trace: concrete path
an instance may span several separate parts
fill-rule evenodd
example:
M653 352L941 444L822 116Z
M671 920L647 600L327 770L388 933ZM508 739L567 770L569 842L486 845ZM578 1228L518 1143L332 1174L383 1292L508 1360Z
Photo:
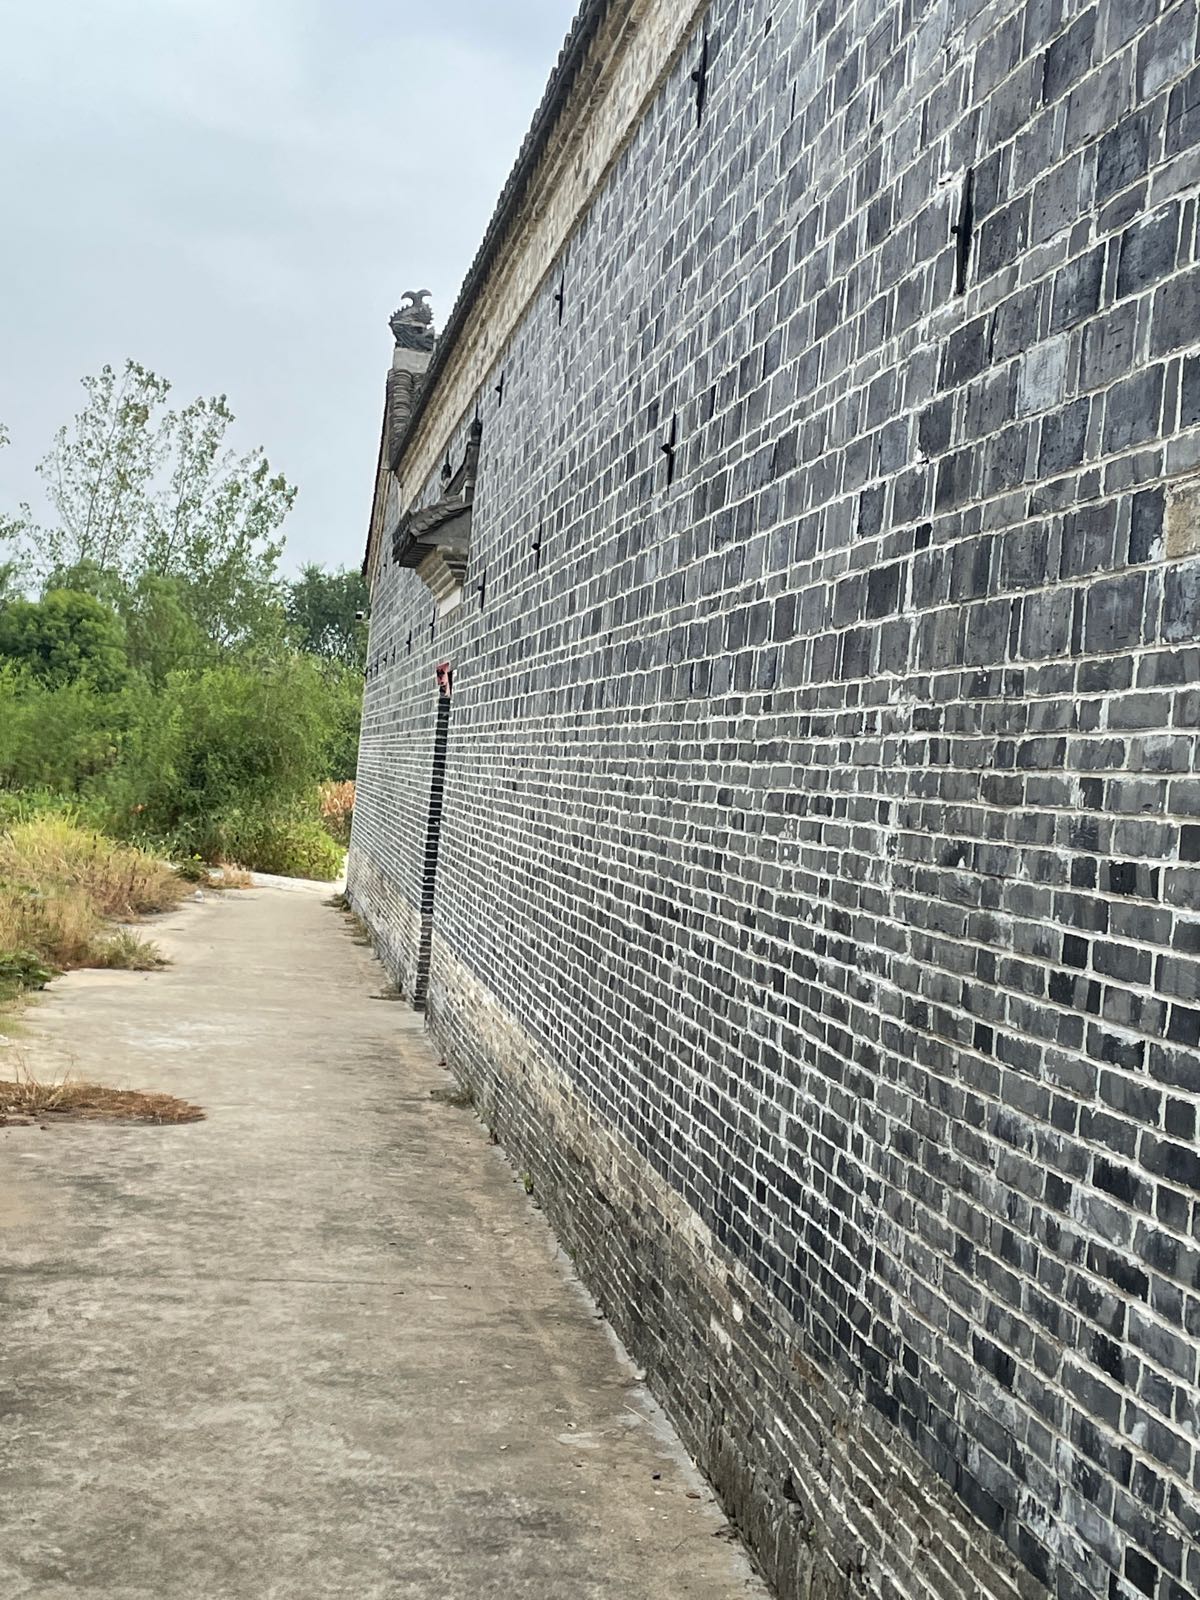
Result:
M434 1098L448 1085L407 1006L378 999L380 970L315 888L274 886L189 905L151 930L176 963L162 974L79 974L61 982L28 1015L28 1037L0 1047L0 1077L16 1053L41 1073L63 1064L112 1086L164 1089L205 1106L208 1121L180 1129L79 1125L0 1129L0 1596L5 1600L522 1600L729 1600L762 1593L712 1502L559 1255L541 1218L471 1113Z

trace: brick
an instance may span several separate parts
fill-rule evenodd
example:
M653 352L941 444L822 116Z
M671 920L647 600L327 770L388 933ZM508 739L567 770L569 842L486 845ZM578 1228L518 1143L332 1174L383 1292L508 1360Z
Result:
M1043 95L1047 104L1059 98L1090 70L1096 34L1097 8L1093 6L1076 19L1068 29L1050 44L1045 55L1043 82Z
M1200 480L1191 479L1174 486L1166 499L1166 553L1169 559L1180 560L1200 555Z
M1101 137L1097 154L1096 200L1102 203L1146 174L1149 160L1150 125L1148 113L1144 111L1125 118Z
M1144 574L1129 574L1093 585L1088 596L1085 630L1085 645L1088 650L1100 653L1127 648L1140 642L1144 624L1146 580Z
M1162 545L1165 498L1162 486L1139 492L1132 497L1130 513L1129 562L1134 563L1150 560L1161 551Z
M1200 423L1200 355L1186 357L1183 363L1181 390L1181 426L1185 428Z
M1168 570L1164 583L1163 612L1163 633L1166 640L1176 642L1200 638L1200 563L1191 561Z
M1106 395L1104 443L1105 451L1119 451L1144 442L1154 436L1160 428L1164 378L1162 366L1148 368L1113 386Z
M942 386L949 388L963 384L979 374L988 365L991 322L989 317L981 317L952 333L946 345L942 367Z
M1179 228L1179 207L1172 204L1130 226L1121 236L1118 251L1117 296L1138 293L1166 276L1174 267Z
M1162 285L1154 295L1151 328L1151 350L1154 355L1163 355L1195 342L1200 331L1200 266L1173 278L1169 284Z
M1081 370L1081 385L1086 389L1103 387L1128 374L1134 365L1138 319L1138 307L1134 301L1126 301L1088 323L1084 331Z
M1105 252L1103 247L1098 247L1066 264L1056 275L1053 281L1053 296L1050 329L1055 332L1072 326L1094 314L1099 306L1103 280Z
M1090 404L1085 398L1047 417L1042 422L1038 470L1043 477L1050 477L1080 465L1084 457L1090 413Z
M1048 410L1061 403L1065 390L1068 350L1066 335L1046 341L1027 352L1021 366L1018 388L1018 408L1022 414Z
M1172 89L1169 96L1165 139L1166 154L1177 157L1200 143L1200 66L1197 66Z
M1147 100L1172 81L1186 73L1193 63L1196 38L1196 20L1193 7L1185 3L1168 9L1156 24L1139 41L1136 58L1136 74L1137 92L1140 99Z

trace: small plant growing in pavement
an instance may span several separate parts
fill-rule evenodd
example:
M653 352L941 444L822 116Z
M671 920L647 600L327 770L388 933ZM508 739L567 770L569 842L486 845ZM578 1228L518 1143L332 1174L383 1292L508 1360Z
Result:
M207 864L199 854L193 853L182 858L175 863L176 870L181 878L186 882L195 884L208 883L210 875L210 870Z
M156 970L170 964L156 943L128 930L121 930L97 941L93 947L89 964L98 968L143 971Z
M473 1098L468 1088L456 1083L444 1088L436 1088L430 1091L432 1100L456 1109L470 1109L473 1105Z

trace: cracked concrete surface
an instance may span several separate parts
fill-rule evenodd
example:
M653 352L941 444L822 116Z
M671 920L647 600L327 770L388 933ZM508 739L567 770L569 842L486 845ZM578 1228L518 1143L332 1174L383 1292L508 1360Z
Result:
M80 973L58 983L27 1016L27 1037L0 1046L0 1072L15 1053L41 1074L68 1068L118 1087L168 1090L205 1107L208 1121L175 1129L78 1124L0 1129L0 1588L4 1600L480 1600L659 1600L729 1600L764 1594L722 1516L563 1260L539 1215L472 1114L434 1098L448 1084L408 1007L378 999L381 972L315 886L273 884L184 907L149 930L176 962L165 973Z

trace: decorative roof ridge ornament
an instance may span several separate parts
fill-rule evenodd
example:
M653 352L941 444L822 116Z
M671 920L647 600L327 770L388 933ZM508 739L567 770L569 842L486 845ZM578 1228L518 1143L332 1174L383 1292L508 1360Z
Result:
M429 304L430 290L404 291L402 298L405 303L388 319L397 347L425 351L432 351L435 341L432 310Z

